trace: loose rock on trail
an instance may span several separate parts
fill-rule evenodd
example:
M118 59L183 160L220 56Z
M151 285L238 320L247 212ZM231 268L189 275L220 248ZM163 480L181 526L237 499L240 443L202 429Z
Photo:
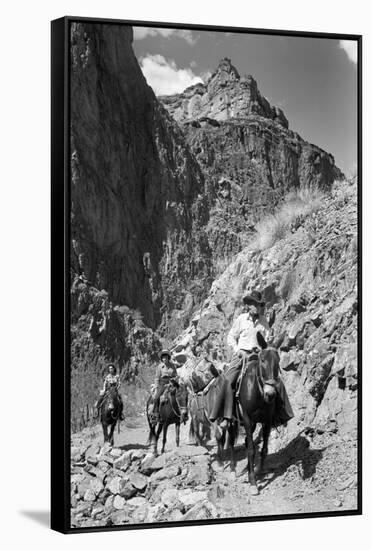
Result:
M121 434L115 434L115 447L104 445L100 425L72 435L71 462L71 527L85 527L200 520L262 516L355 509L357 504L356 441L331 432L315 433L309 438L302 435L297 436L284 447L274 452L279 445L279 436L273 433L266 465L266 472L258 478L259 494L252 497L245 469L246 454L241 433L237 448L237 475L230 473L227 453L222 467L216 460L216 447L210 444L206 448L188 444L188 426L182 426L180 447L176 449L174 428L169 430L166 452L156 457L150 454L147 444L148 428L145 417L129 419L121 426Z

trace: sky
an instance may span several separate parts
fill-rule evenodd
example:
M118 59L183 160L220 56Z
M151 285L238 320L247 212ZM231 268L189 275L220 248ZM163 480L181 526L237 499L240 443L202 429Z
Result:
M206 81L223 57L229 57L241 76L251 74L257 82L259 90L271 104L282 109L289 121L289 127L300 134L303 139L320 147L334 155L336 164L347 175L355 175L357 165L357 41L319 38L244 34L199 30L189 30L134 27L134 51L148 83L157 95L168 95L181 92L187 87L197 82Z

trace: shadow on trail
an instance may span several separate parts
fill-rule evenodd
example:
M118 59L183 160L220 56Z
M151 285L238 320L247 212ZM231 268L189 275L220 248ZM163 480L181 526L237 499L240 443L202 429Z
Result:
M117 446L117 448L122 450L125 451L143 449L148 449L148 445L144 444L128 443L129 444L125 444Z
M277 478L285 474L289 467L293 465L298 466L298 474L302 480L311 479L316 472L317 463L322 459L325 448L319 449L311 449L309 442L305 437L299 435L289 442L287 446L279 451L268 455L265 464L265 472L261 474L261 488L265 488ZM269 478L265 477L269 474Z
M298 475L304 480L311 478L316 472L317 463L322 459L325 448L319 449L311 449L309 442L305 437L298 435L284 448L275 453L268 454L264 466L264 472L258 474L260 482L260 488L265 488L277 478L285 474L292 464L298 466ZM247 454L245 445L236 445L235 450L236 465L241 462L247 465ZM230 460L230 453L228 450L223 452L222 458L223 462ZM247 469L236 466L239 471L238 477L242 475ZM225 469L228 463L225 463ZM258 451L258 444L256 448Z

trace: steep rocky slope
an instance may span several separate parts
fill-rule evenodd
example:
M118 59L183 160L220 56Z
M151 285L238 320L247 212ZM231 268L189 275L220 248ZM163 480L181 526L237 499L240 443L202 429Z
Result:
M271 241L254 239L234 260L219 278L214 281L209 296L187 330L178 340L179 349L184 345L188 348L198 341L203 341L204 353L221 366L231 358L226 345L226 335L239 311L242 295L253 289L261 289L272 325L272 341L280 346L281 370L296 416L281 433L282 446L308 426L321 431L332 431L355 438L357 427L357 200L356 186L343 182L336 185L331 194L324 195L308 213L306 217L293 215L293 221L285 227L272 227L277 233ZM269 243L262 249L262 242Z

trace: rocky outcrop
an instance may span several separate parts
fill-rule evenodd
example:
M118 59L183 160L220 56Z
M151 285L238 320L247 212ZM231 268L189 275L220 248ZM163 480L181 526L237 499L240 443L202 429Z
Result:
M200 82L188 88L183 92L172 96L161 96L160 99L177 122L183 123L196 120L204 123L208 118L215 121L224 121L234 118L245 118L251 115L258 115L271 119L288 129L289 124L282 110L276 107L272 107L267 100L261 94L257 87L257 83L251 75L241 77L229 58L223 58L205 85Z
M188 143L206 178L206 190L210 211L207 233L213 257L213 264L220 273L231 257L242 249L254 231L254 224L266 213L274 210L289 190L314 187L329 190L336 179L342 179L343 175L336 166L332 155L305 141L295 132L289 130L289 124L282 110L272 106L260 93L256 82L251 75L242 78L228 58L222 60L206 84L197 84L186 89L183 93L159 98L166 108L182 127Z
M83 23L73 23L71 29L71 168L72 174L71 197L72 207L71 218L72 262L74 273L82 275L96 288L105 290L114 304L139 309L147 326L156 327L161 323L164 310L170 311L180 307L192 281L197 278L210 284L210 267L207 238L203 230L208 214L204 204L204 177L177 124L157 101L152 91L147 85L132 50L132 28L120 25L98 25Z

